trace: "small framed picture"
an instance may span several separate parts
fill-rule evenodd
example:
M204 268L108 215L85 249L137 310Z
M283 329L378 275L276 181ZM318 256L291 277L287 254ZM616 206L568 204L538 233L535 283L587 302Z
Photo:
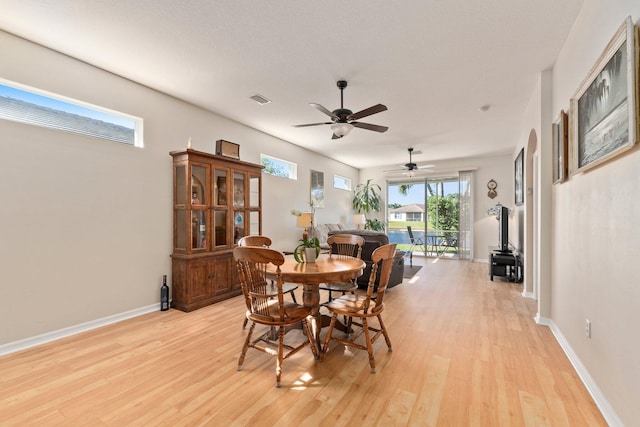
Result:
M560 115L553 124L553 174L553 183L555 184L564 182L567 178L568 166L568 116L563 109L561 110Z
M310 205L313 207L324 207L324 173L320 171L311 170L311 184Z
M523 180L524 164L524 150L522 148L515 161L514 168L514 179L515 201L515 205L522 205L524 202L524 184Z

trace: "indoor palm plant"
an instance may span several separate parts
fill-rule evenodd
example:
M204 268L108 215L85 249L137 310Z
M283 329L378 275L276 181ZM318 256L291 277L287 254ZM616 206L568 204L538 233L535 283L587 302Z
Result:
M380 212L382 200L380 196L381 188L378 184L372 184L369 178L365 184L360 184L356 187L352 203L353 210L359 213L365 214L365 216L372 212ZM368 229L378 231L384 231L385 227L384 223L377 219L366 218L365 229Z

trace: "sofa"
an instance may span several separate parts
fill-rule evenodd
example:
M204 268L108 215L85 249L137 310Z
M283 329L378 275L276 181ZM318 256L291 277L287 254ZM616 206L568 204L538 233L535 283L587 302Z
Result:
M353 226L346 225L342 224L321 224L312 226L312 233L313 237L317 237L320 243L320 247L324 250L328 250L329 246L327 242L329 232L345 230L353 229Z
M346 227L337 229L328 231L327 237L334 234L351 234L363 237L365 241L362 250L361 257L366 265L362 275L357 280L357 284L360 289L366 289L368 285L373 263L371 257L374 250L379 247L389 243L388 237L385 233L367 230L349 229ZM397 250L395 255L392 269L388 285L388 289L402 283L404 271L404 251ZM376 278L374 290L376 289L380 278ZM325 237L324 242L327 249L329 248Z

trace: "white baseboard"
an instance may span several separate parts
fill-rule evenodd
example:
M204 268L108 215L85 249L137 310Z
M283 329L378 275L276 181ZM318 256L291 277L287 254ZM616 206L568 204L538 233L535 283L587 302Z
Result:
M535 296L536 295L532 292L527 292L523 290L522 295L523 297L531 299L536 299Z
M490 262L489 261L488 259L476 258L475 259L474 257L473 262L486 263Z
M73 335L125 320L155 311L161 310L159 303L110 316L50 332L6 344L0 345L0 356L16 352Z
M547 326L550 328L554 336L585 386L608 424L612 427L624 427L623 423L618 416L615 411L597 385L580 359L571 347L566 339L553 320L536 315L535 320L537 324Z

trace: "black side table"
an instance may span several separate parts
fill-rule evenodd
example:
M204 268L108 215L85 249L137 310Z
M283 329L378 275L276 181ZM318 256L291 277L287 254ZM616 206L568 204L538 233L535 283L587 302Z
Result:
M494 251L490 252L489 267L489 274L492 281L494 276L506 276L510 282L522 282L522 262L519 253Z

